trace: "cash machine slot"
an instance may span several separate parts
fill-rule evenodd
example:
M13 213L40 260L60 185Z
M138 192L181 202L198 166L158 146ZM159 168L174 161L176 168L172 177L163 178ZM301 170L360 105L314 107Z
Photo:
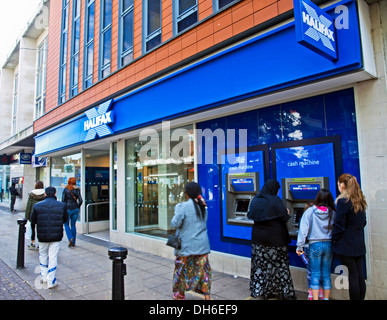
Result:
M259 189L258 182L259 175L257 171L248 173L226 174L226 181L227 185L226 196L226 201L227 223L234 225L252 225L253 221L247 218L249 207L251 200L256 194Z
M311 177L309 178L286 178L282 179L282 198L287 209L288 207L291 218L288 220L287 225L289 233L292 238L296 238L298 234L299 224L307 203L314 201L319 190L323 188L329 189L329 177Z

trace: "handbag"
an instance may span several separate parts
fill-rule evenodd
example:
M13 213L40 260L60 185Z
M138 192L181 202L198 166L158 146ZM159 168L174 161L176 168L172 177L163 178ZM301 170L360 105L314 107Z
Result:
M178 236L173 235L169 235L168 238L166 245L172 247L176 249L180 249L181 247L181 238Z

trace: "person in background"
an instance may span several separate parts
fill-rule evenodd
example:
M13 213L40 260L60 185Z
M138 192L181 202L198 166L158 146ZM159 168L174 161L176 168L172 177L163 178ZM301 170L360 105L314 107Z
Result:
M76 242L76 222L78 218L79 213L79 209L83 202L80 191L76 184L76 177L72 177L68 179L68 183L64 189L62 195L62 202L65 203L67 212L69 217L65 224L65 229L67 237L69 242L68 247L75 246Z
M39 259L41 272L40 273L42 283L47 282L47 287L50 289L57 286L56 276L57 262L57 257L59 249L59 244L63 237L63 223L68 220L65 204L56 200L56 189L50 186L45 189L46 196L44 200L35 204L32 210L30 222L37 225L37 237L39 241Z
M10 208L10 212L13 213L17 211L13 209L16 201L16 197L19 196L20 198L20 195L16 189L16 184L14 181L9 189L9 192L11 196Z
M314 205L306 210L301 219L297 241L297 247L296 254L301 255L304 251L307 240L309 244L309 262L311 274L310 287L312 290L313 300L319 300L319 295L320 281L322 277L323 292L324 296L323 300L329 300L331 285L331 281L330 272L333 255L331 238L332 238L333 225L335 214L335 207L333 197L330 191L326 189L320 189L314 201Z
M311 274L310 265L309 262L306 266L307 272L308 295L308 300L313 300L313 295L312 290L310 286ZM306 243L303 249L304 249L304 253L307 260L309 261L309 245ZM319 298L321 300L323 300L323 294L322 283L322 279L320 279L320 283ZM304 212L309 208L313 206L314 204L314 202L313 201L305 203Z
M289 266L288 245L291 241L289 233L287 229L286 223L290 218L289 213L282 201L277 195L281 186L276 180L270 179L265 182L260 193L253 198L249 207L248 218L254 220L254 224L252 230L252 244L250 285L251 297L263 296L266 300L272 295L278 293L280 299L295 299L295 293Z
M173 280L173 299L178 300L185 300L185 291L192 290L204 294L205 300L210 300L211 281L212 281L211 269L208 258L210 247L207 231L207 211L206 204L201 194L201 186L195 182L189 182L185 187L184 193L187 201L180 203L175 206L175 212L171 222L172 228L177 228L176 233L181 239L181 249L175 249L175 264Z
M364 228L366 224L366 213L367 203L358 183L356 177L350 174L342 174L338 180L338 186L340 193L336 200L337 210L337 215L335 221L332 237L333 245L333 252L339 255L342 264L348 268L349 294L351 300L364 300L366 292L366 285L363 271L364 258L366 251L364 233Z
M37 249L37 246L35 246L35 233L36 225L32 223L31 222L31 213L34 205L39 202L43 200L44 200L45 196L44 185L42 181L37 181L35 185L35 189L30 192L29 195L26 206L25 213L25 219L29 221L30 221L31 227L31 243L28 247L28 249Z

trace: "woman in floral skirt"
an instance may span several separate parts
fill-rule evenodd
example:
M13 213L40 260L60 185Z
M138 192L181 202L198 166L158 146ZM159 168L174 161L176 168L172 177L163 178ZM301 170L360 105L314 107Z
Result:
M290 237L286 226L286 222L290 217L282 201L277 195L281 185L276 180L268 179L258 195L253 198L249 208L248 217L254 221L252 232L251 276L250 283L251 297L263 296L264 300L277 293L281 299L295 299L295 293L289 266L289 259L287 246L290 242Z
M172 227L177 228L176 233L181 239L181 249L175 249L176 259L173 280L173 298L176 300L185 300L185 291L193 290L204 295L206 300L210 300L211 278L211 269L208 258L208 253L210 252L210 248L206 225L207 217L206 203L201 196L201 189L200 185L194 182L189 182L185 188L185 196L187 201L176 205L174 216L171 222Z

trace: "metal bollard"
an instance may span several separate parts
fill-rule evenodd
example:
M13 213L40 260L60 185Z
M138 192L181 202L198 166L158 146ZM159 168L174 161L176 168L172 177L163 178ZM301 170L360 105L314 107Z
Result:
M115 247L108 250L110 251L108 253L110 259L113 260L113 264L112 287L112 300L125 300L124 287L124 277L127 273L126 272L126 266L123 262L127 256L127 249L120 247Z
M19 219L18 218L17 222L19 225L18 247L17 256L17 265L16 267L17 269L24 268L24 256L25 240L25 236L26 228L25 226L27 222L27 220L23 218Z

